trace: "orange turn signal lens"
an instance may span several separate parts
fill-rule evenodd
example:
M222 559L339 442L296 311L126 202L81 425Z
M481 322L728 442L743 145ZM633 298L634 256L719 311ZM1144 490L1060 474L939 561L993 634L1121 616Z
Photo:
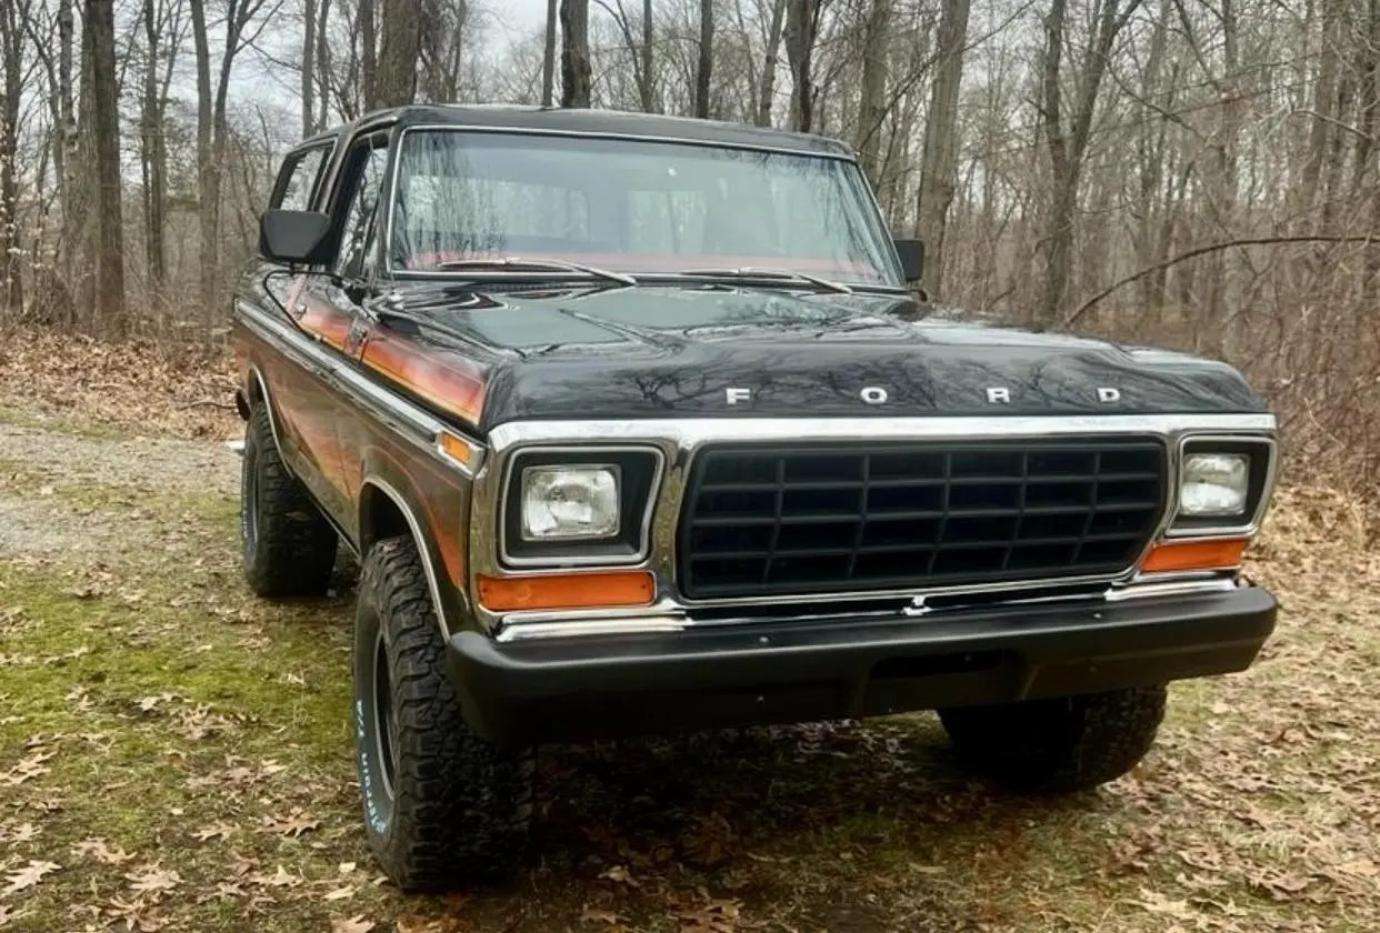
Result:
M648 605L654 600L655 588L652 574L645 571L628 571L578 574L565 574L518 578L501 578L478 575L479 602L493 611L560 609Z
M1194 541L1160 544L1153 549L1143 562L1140 569L1145 573L1173 571L1186 571L1231 569L1239 566L1249 539L1244 538Z

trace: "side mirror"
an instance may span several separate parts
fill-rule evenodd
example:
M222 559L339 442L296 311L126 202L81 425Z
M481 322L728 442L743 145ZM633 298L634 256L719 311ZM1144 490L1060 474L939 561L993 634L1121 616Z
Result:
M924 244L922 240L910 238L893 238L894 245L901 263L904 278L909 283L917 282L922 278L924 263Z
M285 263L308 264L320 263L330 260L324 250L331 225L330 215L318 212L285 210L268 210L262 216L260 222L260 252L265 258Z

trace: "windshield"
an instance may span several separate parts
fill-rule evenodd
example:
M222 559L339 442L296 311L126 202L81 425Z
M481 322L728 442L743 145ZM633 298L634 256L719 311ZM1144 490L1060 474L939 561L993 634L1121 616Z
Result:
M443 271L448 263L479 259L562 259L624 272L644 273L751 267L791 271L863 285L899 285L890 246L858 168L848 160L698 145L577 137L413 129L403 135L391 243L392 267L400 271Z

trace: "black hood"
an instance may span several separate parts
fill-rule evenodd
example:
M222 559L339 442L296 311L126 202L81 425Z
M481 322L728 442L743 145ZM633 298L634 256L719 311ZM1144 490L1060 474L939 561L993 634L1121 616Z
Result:
M517 419L788 416L896 417L901 416L1199 413L1247 413L1267 409L1232 367L1180 354L986 324L896 296L798 293L752 288L650 286L572 291L477 292L459 287L417 286L393 294L391 320L440 352L461 352L488 369L481 430Z

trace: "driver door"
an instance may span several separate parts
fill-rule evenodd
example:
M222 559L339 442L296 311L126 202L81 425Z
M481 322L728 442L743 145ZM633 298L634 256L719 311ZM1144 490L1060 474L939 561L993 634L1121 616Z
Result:
M341 367L356 366L369 321L361 305L370 293L380 228L379 215L382 204L389 152L389 133L381 132L353 141L343 160L337 196L332 200L341 223L338 255L329 274L305 275L293 307L302 327L342 357ZM355 523L348 507L357 497L362 476L362 465L359 451L341 442L352 433L342 429L342 419L351 417L351 411L333 391L317 399L308 419L311 423L312 445L321 452L320 462L330 461L329 477L332 488L326 493L346 510L338 517L347 528Z

